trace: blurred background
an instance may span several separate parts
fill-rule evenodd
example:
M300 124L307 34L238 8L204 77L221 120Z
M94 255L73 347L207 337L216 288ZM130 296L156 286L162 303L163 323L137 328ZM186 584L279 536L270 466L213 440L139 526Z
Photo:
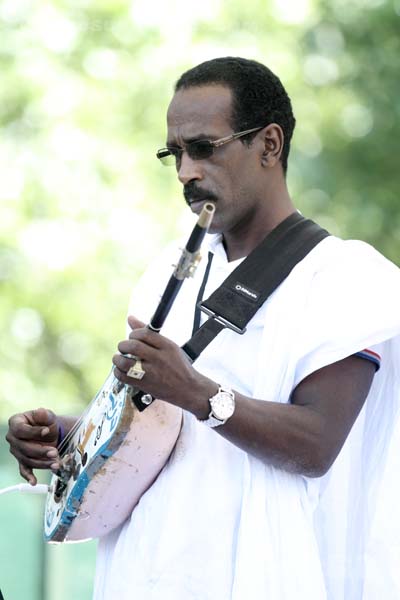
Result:
M399 263L400 231L399 191L400 83L400 0L203 0L199 2L183 0L1 0L0 5L0 349L0 488L19 482L19 475L4 438L9 415L42 405L60 412L79 414L105 380L117 342L125 336L125 319L130 289L140 273L166 242L190 231L194 220L186 207L173 170L163 169L155 159L155 151L166 142L165 112L174 83L183 70L214 56L238 55L262 61L280 76L292 99L297 123L288 170L289 189L300 210L339 236L368 240L394 262ZM17 495L0 497L0 587L6 600L90 600L96 543L52 547L42 543L43 498Z

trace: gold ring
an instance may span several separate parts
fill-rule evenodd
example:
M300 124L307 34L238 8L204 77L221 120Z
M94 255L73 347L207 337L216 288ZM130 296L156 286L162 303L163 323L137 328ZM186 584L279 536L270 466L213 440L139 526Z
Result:
M128 376L138 380L141 380L145 374L145 371L142 366L141 359L136 357L131 357L135 359L135 363L130 368L127 372Z

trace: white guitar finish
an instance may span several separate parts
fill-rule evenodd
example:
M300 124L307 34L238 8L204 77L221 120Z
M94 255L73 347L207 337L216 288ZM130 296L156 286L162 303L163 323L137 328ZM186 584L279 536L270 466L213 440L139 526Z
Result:
M144 412L139 412L131 400L131 387L120 384L111 372L103 386L92 402L82 422L69 441L64 457L65 468L61 477L53 476L50 484L52 491L48 494L45 511L44 535L46 540L52 542L80 541L105 535L126 520L144 492L149 488L165 464L174 446L180 431L182 414L181 409L167 403L155 400Z

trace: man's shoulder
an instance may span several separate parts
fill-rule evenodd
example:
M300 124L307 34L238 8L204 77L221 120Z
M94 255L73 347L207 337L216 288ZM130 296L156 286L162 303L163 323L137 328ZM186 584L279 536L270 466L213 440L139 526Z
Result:
M388 259L369 243L359 240L351 239L347 240L334 236L330 236L318 245L315 250L315 254L312 258L313 266L316 273L330 272L345 276L356 272L360 274L369 274L381 270L388 276L396 278L400 277L400 268Z
M373 323L384 322L384 327L391 323L397 330L400 324L398 306L400 299L400 269L368 243L357 240L343 240L332 236L323 241L324 246L314 263L305 294L308 313L312 319L325 321L329 314L327 328L332 336L340 321L350 328L358 321L367 323L372 327Z

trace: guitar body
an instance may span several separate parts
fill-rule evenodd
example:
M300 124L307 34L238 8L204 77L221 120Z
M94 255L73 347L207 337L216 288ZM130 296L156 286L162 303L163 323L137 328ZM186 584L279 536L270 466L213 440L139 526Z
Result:
M150 487L167 461L178 437L181 425L182 413L181 409L162 401L155 401L142 413L132 403L132 388L120 383L111 372L100 391L93 400L75 432L69 437L67 447L62 451L63 467L60 476L53 475L45 507L44 534L46 541L53 542L81 541L104 536L126 520L144 492Z
M86 411L60 445L59 451L61 459L60 471L52 477L45 508L44 537L49 542L81 541L105 535L123 523L129 516L142 495L152 484L166 463L179 435L183 410L168 403L153 399L150 394L146 401L139 390L119 382L112 371ZM160 331L184 279L193 275L200 258L199 248L214 216L215 206L207 201L203 207L187 243L171 276L148 327L156 332ZM138 368L138 373L133 372L132 378L141 379L145 370ZM141 364L140 359L135 357L134 367Z

